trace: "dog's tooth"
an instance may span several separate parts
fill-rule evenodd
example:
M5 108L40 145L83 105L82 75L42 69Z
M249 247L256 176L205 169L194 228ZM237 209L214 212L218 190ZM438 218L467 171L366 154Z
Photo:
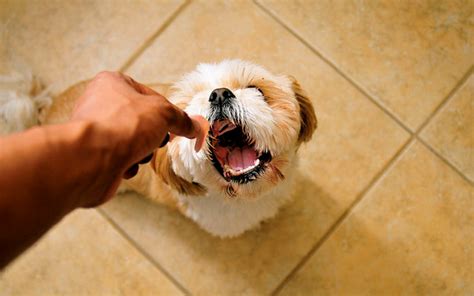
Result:
M219 135L219 136L224 134L237 128L237 126L231 122L227 122L221 127L220 127L218 131Z
M224 172L224 177L228 179L228 178L232 177L232 174L229 172Z
M234 172L234 171L229 165L225 164L223 168L224 170L224 176L228 178L232 176Z
M219 132L219 133L223 131L229 124L230 123L225 123L224 125L220 127Z

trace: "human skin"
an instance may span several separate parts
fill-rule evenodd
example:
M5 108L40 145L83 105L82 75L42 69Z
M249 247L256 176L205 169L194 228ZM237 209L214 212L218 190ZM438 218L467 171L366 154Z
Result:
M19 133L0 138L0 268L6 266L10 261L36 241L49 229L66 215L77 208L98 206L111 198L118 187L122 178L129 178L136 174L139 163L146 162L152 152L161 145L168 133L189 138L197 138L197 149L201 146L206 134L204 118L191 118L165 98L147 87L122 74L113 72L100 72L88 85L84 93L77 102L70 121L63 124L38 127Z

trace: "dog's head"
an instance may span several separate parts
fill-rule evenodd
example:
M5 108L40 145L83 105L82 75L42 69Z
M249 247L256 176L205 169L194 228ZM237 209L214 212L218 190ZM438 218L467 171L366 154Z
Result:
M312 104L295 79L287 76L274 75L257 65L239 60L230 60L215 64L200 64L195 71L186 75L175 85L170 99L189 114L199 114L208 119L210 124L210 132L204 149L197 153L193 149L194 142L183 138L178 138L168 144L167 150L162 150L156 161L156 173L174 189L182 194L199 195L209 192L220 192L230 197L243 198L252 198L269 191L284 179L300 144L310 140L317 125L317 121Z

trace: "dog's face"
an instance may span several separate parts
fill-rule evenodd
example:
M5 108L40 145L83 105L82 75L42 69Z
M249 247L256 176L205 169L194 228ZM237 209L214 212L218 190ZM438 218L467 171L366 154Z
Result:
M296 81L286 76L277 76L256 65L238 60L232 60L214 64L202 64L176 84L170 99L189 114L199 114L208 119L210 124L210 132L204 149L197 153L193 149L194 142L179 137L168 145L168 160L162 162L157 172L169 185L183 194L198 195L206 192L218 192L229 197L242 198L253 198L273 189L275 185L284 180L288 169L292 164L296 152L300 144L310 139L316 127L316 117L311 102L302 91Z

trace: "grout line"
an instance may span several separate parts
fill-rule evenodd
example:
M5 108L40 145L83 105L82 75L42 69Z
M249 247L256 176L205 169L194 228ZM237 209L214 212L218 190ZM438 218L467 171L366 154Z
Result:
M474 186L474 181L471 180L466 176L453 164L442 155L434 148L432 147L426 142L422 139L418 137L416 139L422 144L429 150L434 154L443 162L460 175L460 177L470 184Z
M191 295L191 293L182 285L164 268L148 253L125 232L101 207L96 209L103 218L106 219L109 224L137 250L141 254L156 268L182 292L186 295Z
M373 103L383 112L408 132L411 136L388 162L372 179L369 183L336 221L316 243L312 248L300 261L280 283L271 294L274 295L278 294L282 289L305 264L322 245L339 227L353 211L362 200L366 194L391 168L404 153L413 142L417 140L459 174L465 180L469 183L474 184L467 177L452 164L418 136L419 134L450 100L464 84L473 72L472 66L463 77L448 94L415 132L406 126L396 115L391 112L380 102L375 99L360 85L352 78L337 67L336 64L326 57L318 50L309 43L301 36L282 21L273 13L256 0L252 1L262 10L278 23L327 64ZM144 43L127 61L120 69L121 72L125 71L177 17L190 3L191 0L186 0L165 22L151 37L147 39ZM120 233L144 256L170 280L185 294L191 294L144 250L138 245L102 210L98 209L105 219Z
M469 179L461 170L456 167L456 165L449 160L439 152L436 148L431 145L426 141L420 135L429 124L443 109L452 99L454 95L458 93L459 89L463 87L467 82L470 77L474 71L474 65L472 65L468 70L456 84L453 88L425 121L417 130L414 135L419 142L421 143L441 160L457 173L469 184L474 185L474 181Z
M447 165L454 169L460 176L471 184L474 184L467 177L448 160L437 152L435 149L419 137L419 133L427 126L433 117L437 115L440 111L466 82L474 70L473 64L441 102L420 126L414 132L408 127L394 114L390 111L380 102L375 99L360 85L348 75L338 68L335 63L325 56L308 42L300 35L281 20L280 20L278 16L267 8L257 0L252 1L273 19L283 27L291 34L294 36L309 49L326 63L353 86L364 95L382 111L402 127L406 131L417 139L426 146L442 160L447 163Z
M374 177L343 213L326 232L315 244L311 249L279 284L271 294L272 295L277 295L283 288L318 250L324 243L338 228L353 211L366 195L388 171L392 168L395 163L404 153L410 147L413 142L418 141L456 172L467 182L474 186L474 182L468 178L457 168L443 156L421 138L419 134L429 123L444 107L467 81L473 73L474 67L472 65L469 69L456 84L441 102L416 131L415 133L410 132L411 136L407 141L378 173Z
M461 87L465 85L467 81L472 74L474 70L474 65L471 65L471 66L468 70L461 78L456 84L453 88L439 104L434 110L415 132L415 135L419 135L423 130L430 122L443 108L451 99L458 91Z
M135 62L138 57L142 55L145 50L150 46L161 33L169 27L169 26L178 16L191 2L191 0L185 0L183 4L176 9L164 22L155 33L154 33L148 38L144 42L128 59L119 69L120 72L124 72Z
M410 137L402 146L379 171L356 197L352 203L347 208L316 243L304 257L300 261L287 275L272 292L271 295L277 295L283 288L318 250L323 244L339 227L354 210L357 205L361 202L366 195L381 178L386 174L408 149L416 139L412 134Z
M388 110L382 103L375 99L358 83L347 74L346 74L335 65L337 64L326 57L317 49L307 41L300 35L281 20L279 19L277 15L272 12L264 6L257 0L253 0L254 3L291 34L295 37L304 45L311 51L321 59L335 71L366 97L368 99L374 104L384 113L397 123L406 131L411 134L414 132L408 127L393 113Z
M369 183L342 214L316 243L311 249L279 284L270 295L277 295L295 275L309 260L325 242L339 227L353 211L366 195L388 171L392 168L395 163L404 153L410 147L413 142L418 141L456 172L469 184L474 185L474 182L465 176L462 172L443 156L420 137L419 134L455 95L461 87L465 85L465 84L472 74L474 70L474 66L471 66L469 69L456 84L453 88L416 131L415 133L410 132L411 136L407 141L399 150Z
M376 175L336 221L320 239L316 243L313 247L300 261L280 283L271 294L274 295L278 294L282 289L306 263L322 245L336 230L360 202L366 194L385 174L409 147L411 143L418 141L422 144L461 176L466 181L470 184L474 184L464 174L423 140L418 135L451 99L465 83L473 72L473 66L466 72L453 88L419 127L414 132L403 123L396 115L391 112L380 102L376 100L360 85L352 78L337 67L335 62L333 62L308 42L300 35L286 24L274 13L268 9L257 0L252 0L256 5L284 28L346 80L359 91L410 134L410 138L402 147Z

